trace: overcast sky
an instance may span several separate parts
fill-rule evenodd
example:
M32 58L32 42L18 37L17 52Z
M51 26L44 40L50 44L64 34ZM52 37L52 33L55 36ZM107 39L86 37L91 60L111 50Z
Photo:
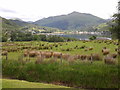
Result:
M0 0L0 16L7 18L19 18L26 21L35 21L42 18L46 18L46 17L59 15L71 13L71 12L76 11L82 13L89 13L102 18L104 19L108 19L109 18L116 12L117 12L117 4L118 0Z

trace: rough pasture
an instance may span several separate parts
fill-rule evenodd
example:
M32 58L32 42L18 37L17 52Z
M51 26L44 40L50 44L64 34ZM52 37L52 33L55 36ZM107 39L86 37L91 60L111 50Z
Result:
M103 61L105 56L106 55L110 54L114 58L116 59L117 58L117 54L115 54L119 51L117 50L118 46L117 41L109 40L95 40L93 41L81 41L65 42L52 43L44 42L39 42L35 41L27 42L17 42L3 43L3 47L1 48L5 51L8 51L8 59L14 59L18 58L21 54L24 54L24 56L28 56L29 54L29 57L33 57L31 60L34 59L32 60L36 59L34 57L36 56L40 54L46 58L56 57L58 58L62 57L62 58L67 60L68 59L70 58L68 57L72 55L74 58L75 59L87 60L91 60L92 58L93 62L95 60L99 60ZM14 56L14 57L11 56L15 55Z
M60 83L60 84L69 86L73 87L94 88L111 88L109 87L117 88L118 85L116 85L118 81L117 72L118 71L117 67L117 60L118 56L117 51L118 53L118 49L117 41L110 40L96 40L94 41L83 41L63 42L56 43L40 42L35 41L29 42L17 42L3 43L2 49L5 51L8 51L8 60L5 60L5 56L2 57L3 63L3 75L5 75L18 79L22 79L30 81L42 82L53 83ZM109 49L109 53L105 55L103 54L102 49L106 50ZM17 50L13 50L16 49L17 47ZM113 72L115 73L110 73Z

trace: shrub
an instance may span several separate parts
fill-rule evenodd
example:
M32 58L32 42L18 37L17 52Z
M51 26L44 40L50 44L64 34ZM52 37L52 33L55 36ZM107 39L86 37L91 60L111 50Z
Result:
M89 37L89 40L95 40L96 38L96 36L93 36Z

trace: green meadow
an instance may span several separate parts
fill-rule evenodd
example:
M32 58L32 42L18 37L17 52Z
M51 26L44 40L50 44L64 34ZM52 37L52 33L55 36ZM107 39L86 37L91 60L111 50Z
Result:
M68 87L62 86L50 84L40 83L29 82L21 80L17 80L7 79L2 79L2 84L3 84L2 88L70 88Z

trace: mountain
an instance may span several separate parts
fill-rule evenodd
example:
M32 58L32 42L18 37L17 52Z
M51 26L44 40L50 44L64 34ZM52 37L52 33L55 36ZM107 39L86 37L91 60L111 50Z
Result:
M22 19L18 18L12 18L8 20L15 20L24 21Z
M43 26L39 26L32 24L22 21L18 20L11 20L0 17L0 20L2 20L2 41L9 41L14 39L15 36L17 40L16 34L17 35L20 37L23 37L21 36L28 33L29 35L29 33L33 34L46 33L50 33L55 32L60 30L56 28L52 28Z
M21 20L19 19L10 19L10 21L11 21L17 24L17 25L24 26L28 25L29 23Z
M47 33L59 31L59 29L58 28L54 28L42 26L38 26L34 24L20 20L21 19L6 19L1 17L2 19L2 23L3 31L2 29L4 35L6 32L9 33L16 31L19 31L17 30L24 32L33 32L35 33L46 32L46 33L49 32Z
M66 15L54 16L46 18L44 18L33 23L34 24L36 24L40 26L44 26L58 28L63 30L67 30L82 29L88 27L90 27L94 25L98 25L107 21L103 19L93 15L85 13L73 12L71 13Z

